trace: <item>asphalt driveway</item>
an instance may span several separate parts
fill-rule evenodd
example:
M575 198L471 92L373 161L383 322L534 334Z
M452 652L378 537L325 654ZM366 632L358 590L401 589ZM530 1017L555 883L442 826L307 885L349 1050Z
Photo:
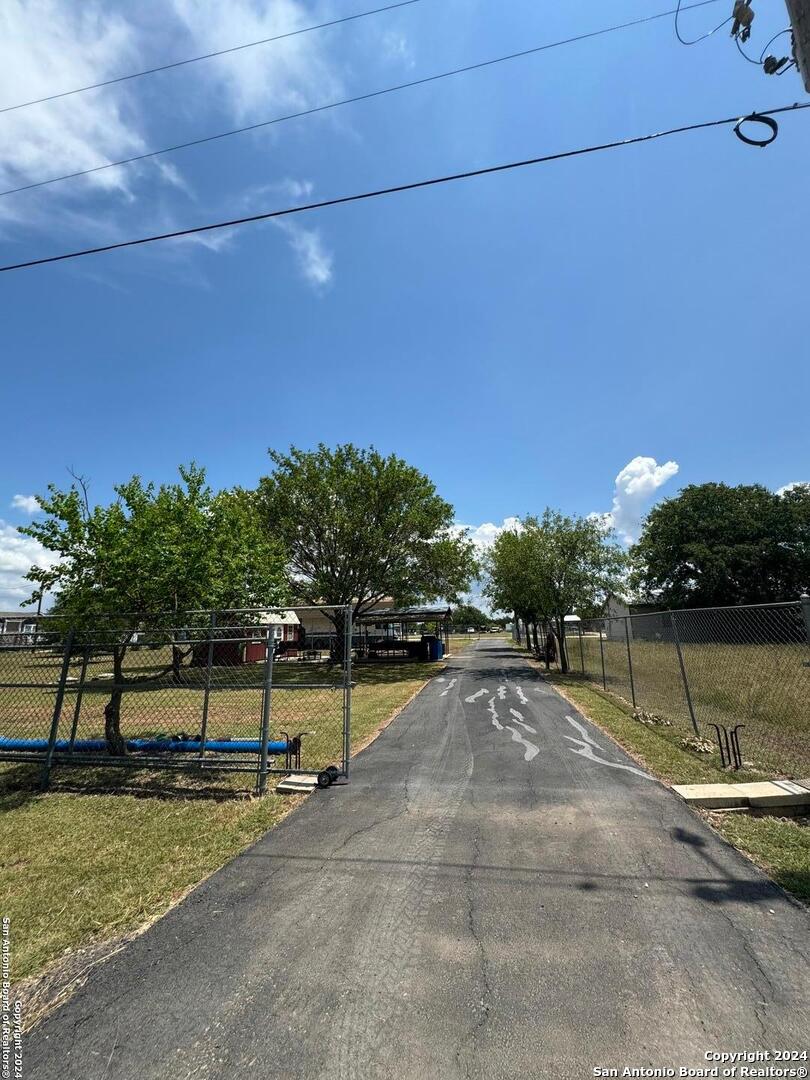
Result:
M97 972L70 1002L32 1033L25 1048L26 1080L178 1080L182 1078L434 1078L591 1077L595 1068L707 1066L706 1053L806 1049L810 1000L807 915L582 717L503 642L483 642L452 663L355 762L351 783L320 792Z

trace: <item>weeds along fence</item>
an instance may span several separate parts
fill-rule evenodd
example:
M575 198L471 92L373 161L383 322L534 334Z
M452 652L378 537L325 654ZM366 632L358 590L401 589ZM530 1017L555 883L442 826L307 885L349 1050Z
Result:
M329 772L329 776L348 775L351 714L351 609L290 608L186 613L182 626L174 619L139 620L123 627L121 616L73 626L64 619L39 618L36 632L23 642L0 639L0 761L39 763L44 787L54 766L83 766L255 773L258 791L265 791L270 773ZM338 629L326 651L305 631L308 622L323 623L325 614Z
M565 645L570 669L623 698L636 709L652 715L647 719L669 722L681 735L711 741L722 765L760 771L769 775L802 778L810 777L810 599L803 597L800 602L655 612L567 624Z

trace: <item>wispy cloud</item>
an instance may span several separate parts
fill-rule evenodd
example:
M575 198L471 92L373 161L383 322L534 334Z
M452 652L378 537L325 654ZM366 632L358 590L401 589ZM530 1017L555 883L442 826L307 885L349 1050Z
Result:
M638 538L642 520L654 501L658 489L679 472L679 466L674 460L659 465L654 457L637 456L625 465L616 477L611 511L603 513L594 512L589 516L601 519L607 526L615 529L621 540L628 545Z
M11 507L32 515L39 511L39 505L35 496L28 496L19 494L15 494L12 499L11 503Z
M52 566L57 558L45 549L38 541L20 534L15 527L0 519L0 609L16 609L31 596L32 583L25 581L25 575L33 565L44 567Z
M0 8L0 99L9 104L32 100L55 92L100 81L138 62L137 34L129 22L100 3L71 4L54 0L7 0ZM145 143L137 120L122 103L122 94L109 91L72 96L4 114L0 132L0 181L4 189L59 174L90 168L106 161L143 151ZM71 183L127 194L133 174L131 170L111 169Z
M326 248L318 230L306 228L288 219L276 219L273 223L284 233L295 256L297 266L304 279L315 288L322 289L331 283L333 275L333 255Z
M161 13L163 32L159 43L151 29L152 11L135 7L115 12L98 0L10 0L0 8L0 100L12 104L104 80L166 59L213 50L298 29L313 23L313 10L299 0L234 0L224 5L205 0L173 0ZM33 232L67 242L110 243L147 231L171 231L185 224L188 199L198 199L184 172L191 159L156 158L140 164L107 170L0 200L0 227L6 240L25 242ZM0 126L0 188L10 188L137 154L164 142L152 132L153 111L138 106L144 91L152 91L152 80L136 80L6 113ZM341 57L332 54L334 38L326 33L308 33L184 68L181 83L165 81L166 89L181 85L183 93L172 99L171 117L192 124L191 135L207 130L217 117L224 127L342 96ZM334 259L318 231L291 223L282 227L302 276L308 284L322 290L332 280ZM236 241L234 232L200 234L184 242L143 249L143 256L169 263L190 262L196 248L220 253ZM286 202L305 200L313 189L308 180L282 180L260 189ZM266 130L261 137L272 148L280 137ZM176 73L158 78L177 81Z
M328 38L315 33L296 36L208 61L199 69L207 87L221 100L223 94L239 122L263 118L279 108L298 109L339 96L344 88L326 51ZM204 52L274 36L305 27L312 22L312 12L296 0L231 0L226 4L215 4L207 0L173 0L172 6L178 19L183 25L194 50Z
M781 496L788 492L797 488L805 487L810 488L810 481L795 481L784 485L776 490L777 495Z

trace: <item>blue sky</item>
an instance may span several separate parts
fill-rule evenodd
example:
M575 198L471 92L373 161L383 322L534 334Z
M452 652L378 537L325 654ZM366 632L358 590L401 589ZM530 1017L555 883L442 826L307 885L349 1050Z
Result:
M778 139L767 151L749 148L721 129L288 219L286 227L271 224L3 275L0 285L2 396L7 430L0 474L0 607L20 602L19 572L34 550L13 531L30 517L25 498L53 483L68 484L68 465L89 477L97 500L134 472L159 482L173 477L177 463L197 459L216 486L251 485L268 468L267 448L351 441L398 453L428 472L463 522L486 538L509 517L553 506L580 513L612 511L622 536L631 537L652 500L702 481L761 482L773 488L808 478L806 268L799 239L806 232L810 118L806 112L784 118ZM135 166L0 198L3 263L651 131L806 99L796 71L771 79L741 59L724 29L692 49L677 44L670 18ZM110 88L0 115L0 180L5 188L646 15L671 6L618 0L609 6L422 0L410 7ZM374 4L185 0L138 5L9 0L0 16L0 96L6 104L361 10ZM786 22L782 0L760 5L749 49L754 53ZM695 35L721 21L730 5L722 1L684 16L683 31Z

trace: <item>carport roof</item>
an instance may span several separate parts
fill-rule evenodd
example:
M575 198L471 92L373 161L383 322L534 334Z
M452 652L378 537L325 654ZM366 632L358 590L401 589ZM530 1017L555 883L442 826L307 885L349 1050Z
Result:
M452 613L450 607L411 606L398 609L394 608L372 609L358 616L355 622L398 622L402 623L449 619Z

